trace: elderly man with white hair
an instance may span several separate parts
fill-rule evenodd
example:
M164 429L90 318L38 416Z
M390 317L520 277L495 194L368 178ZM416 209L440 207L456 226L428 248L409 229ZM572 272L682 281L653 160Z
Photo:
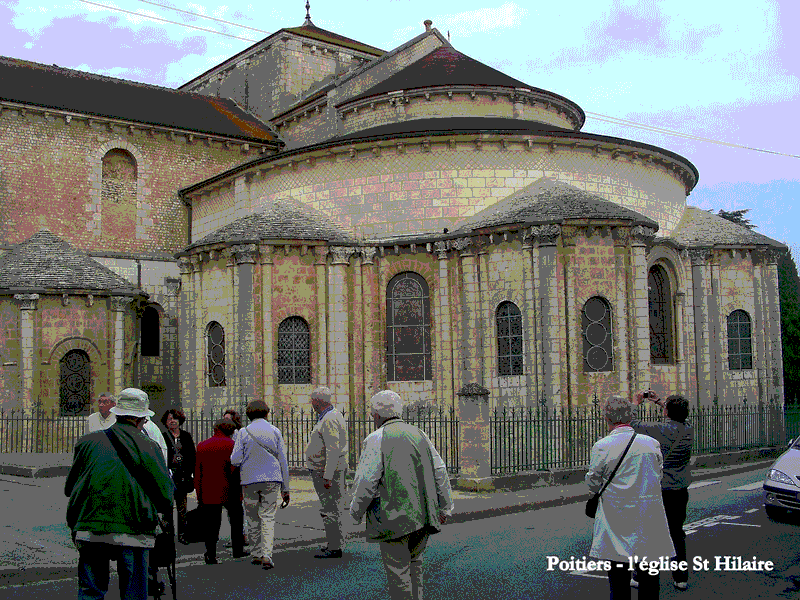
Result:
M315 558L342 558L342 500L345 488L345 476L348 465L347 451L348 447L347 429L343 415L331 403L331 390L326 387L318 387L310 393L312 407L318 415L317 421L310 435L310 439L305 451L307 468L312 472L312 480L321 505L320 511L327 538L327 545L321 548L319 553L315 554Z
M354 482L354 494L349 513L358 524L366 512L367 518L366 528L368 541L380 542L380 549L387 577L387 586L391 600L421 600L423 596L422 567L422 556L430 534L439 532L452 512L451 490L445 463L424 432L401 419L402 403L399 394L385 389L371 398L371 413L377 429L365 439Z

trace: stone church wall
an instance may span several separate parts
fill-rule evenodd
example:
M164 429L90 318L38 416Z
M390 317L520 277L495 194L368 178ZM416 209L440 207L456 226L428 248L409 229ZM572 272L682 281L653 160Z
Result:
M20 378L20 366L22 358L22 351L20 333L20 312L18 304L9 296L0 296L0 406L5 410L22 407L22 388Z

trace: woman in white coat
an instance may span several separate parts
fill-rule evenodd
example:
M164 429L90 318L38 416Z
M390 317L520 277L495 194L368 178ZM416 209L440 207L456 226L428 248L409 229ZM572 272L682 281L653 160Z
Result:
M611 482L603 493L596 515L590 557L611 562L611 568L608 573L612 600L630 599L631 562L638 556L638 561L667 561L675 555L669 532L661 495L662 456L659 443L654 438L639 434L635 438ZM599 492L615 467L634 432L630 425L634 411L630 401L619 396L612 396L602 405L610 433L593 445L589 468L585 480L592 493ZM659 592L658 568L640 570L637 562L635 566L638 575L640 599L657 599Z

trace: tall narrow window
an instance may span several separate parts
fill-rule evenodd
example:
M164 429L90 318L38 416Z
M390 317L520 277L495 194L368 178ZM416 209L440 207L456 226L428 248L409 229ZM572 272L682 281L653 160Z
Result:
M727 318L728 348L728 361L730 370L747 370L752 369L753 359L752 353L751 320L748 314L742 310L734 310Z
M498 375L503 376L514 376L523 374L522 331L522 316L520 310L513 302L505 301L498 306L496 313L497 339L498 345Z
M302 317L294 316L282 321L278 328L278 354L277 358L279 383L288 384L298 384L311 383L311 368L310 331L307 323Z
M87 354L80 350L71 350L60 361L60 415L65 416L88 414L89 410L91 374L90 360Z
M429 288L424 278L415 272L403 272L392 278L387 287L387 381L416 381L432 379L431 362L430 312Z
M154 306L149 306L144 309L141 320L141 355L153 357L160 355L160 321L158 311Z
M604 372L613 370L613 343L610 305L605 299L598 296L590 298L584 305L582 312L582 328L584 367L584 372Z
M208 383L209 387L220 387L226 385L225 364L225 338L223 326L216 322L211 322L207 327Z
M673 362L672 322L671 297L668 277L662 266L656 265L649 270L648 277L648 296L650 339L650 355L652 364L668 364Z

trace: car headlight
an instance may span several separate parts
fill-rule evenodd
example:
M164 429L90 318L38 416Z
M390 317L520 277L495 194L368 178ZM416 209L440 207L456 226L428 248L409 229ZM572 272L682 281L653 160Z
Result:
M776 469L770 469L767 475L767 479L789 485L797 486L797 483L790 477L784 473Z

